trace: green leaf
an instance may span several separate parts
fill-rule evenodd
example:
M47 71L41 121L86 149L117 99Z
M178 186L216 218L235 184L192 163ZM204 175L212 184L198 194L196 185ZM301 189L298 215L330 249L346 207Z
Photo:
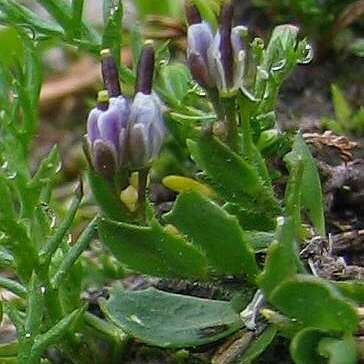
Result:
M290 347L290 352L293 360L295 364L323 364L323 359L317 351L319 340L328 334L323 331L315 329L310 327L304 329L300 331L296 334L291 342Z
M205 279L207 274L207 266L206 257L200 253L198 249L189 243L180 236L172 233L165 229L155 221L148 227L120 223L102 218L99 224L99 234L101 239L119 261L131 269L142 273L160 277L177 278L194 278Z
M9 67L14 64L14 58L21 62L24 56L24 48L22 40L19 34L15 28L9 27L0 29L0 50L1 48L0 57L0 63L4 66Z
M286 188L285 195L285 215L292 218L295 228L297 238L301 237L301 188L304 168L303 161L299 158L291 168L289 177Z
M167 65L161 67L160 72L161 87L162 87L164 92L168 94L170 97L174 98L176 102L181 102L187 93L189 89L189 83L191 80L191 76L189 71L187 67L180 63L175 63Z
M173 0L161 0L157 1L143 0L134 0L134 4L140 17L144 17L151 14L160 15L171 16L175 16L180 14L181 9L180 2Z
M126 207L121 202L120 197L117 192L110 183L106 181L103 177L99 175L90 168L87 173L87 178L95 200L104 215L114 220L118 221L122 221L129 220L130 214Z
M52 181L61 168L61 163L59 151L57 146L54 146L47 156L42 160L39 167L37 171L30 182L28 186L30 188L38 188Z
M206 254L209 264L220 273L228 275L228 274L239 275L246 273L250 281L254 282L258 269L253 250L248 241L236 218L230 215L216 204L196 192L184 192L178 197L172 212L168 214L165 218L167 222L173 224L195 244L199 246ZM221 249L225 251L221 255Z
M203 19L209 23L212 27L215 31L218 27L217 15L214 11L212 5L213 1L205 0L192 0L192 2L198 9Z
M353 42L350 46L351 50L355 55L360 57L364 57L364 38L360 38L353 41Z
M245 217L251 212L261 216L261 224L273 228L275 218L280 209L277 201L269 189L267 189L264 183L253 166L248 163L224 144L216 138L209 135L202 135L196 141L188 140L187 143L193 158L196 162L207 174L208 181L221 196L228 202L232 203L234 208L227 211L231 212L234 211L240 214L246 212ZM240 217L239 219L245 229L259 230L254 226L246 226ZM226 165L226 169L221 167Z
M344 296L352 300L358 304L363 305L364 305L364 283L363 281L355 280L352 280L348 281L338 281L332 282L341 293Z
M254 363L257 358L267 349L272 342L276 335L277 331L278 330L274 327L271 326L264 330L262 334L257 337L250 345L241 358L240 357L236 364L249 364Z
M304 167L302 179L301 196L301 201L302 205L307 211L308 215L317 231L320 235L325 236L324 206L322 193L320 179L315 162L300 132L298 133L295 138L291 153L290 151L284 158L290 169L296 164L299 159L302 159Z
M318 352L324 357L328 358L328 364L357 364L357 356L355 343L353 337L350 335L346 335L342 340L334 338L325 338L321 339L318 345Z
M113 6L110 6L109 11L102 38L102 48L111 50L113 57L118 67L120 66L120 56L122 40L122 27L123 7L122 0L117 0Z
M351 117L353 113L349 104L345 98L342 92L338 86L332 83L331 87L332 99L336 118L340 126L344 128L344 130L346 130L350 129L350 125Z
M295 239L295 233L293 219L289 218L284 219L280 217L278 224L275 241L269 246L265 264L264 270L257 279L257 282L262 291L270 302L272 293L277 286L297 273L297 268L298 254Z
M128 333L143 342L153 346L177 348L202 345L216 341L236 331L243 326L239 316L232 308L229 302L204 299L186 296L159 291L153 288L141 291L126 291L114 289L109 300L100 302L102 309L108 319Z
M84 312L86 307L75 310L71 313L63 318L62 320L57 323L49 330L43 334L37 336L34 342L31 353L30 359L32 360L39 359L45 350L50 346L55 344L59 344L60 341L67 333L72 331L72 326L80 319Z
M297 275L294 279L283 281L273 292L271 296L271 303L286 315L301 322L307 326L313 327L324 330L351 332L355 331L359 322L355 307L348 301L330 284L325 280L307 275Z
M14 363L16 363L16 359L18 347L18 341L16 340L0 344L0 363L9 363L5 360L7 359L11 359L12 357L16 357L13 359L15 359Z

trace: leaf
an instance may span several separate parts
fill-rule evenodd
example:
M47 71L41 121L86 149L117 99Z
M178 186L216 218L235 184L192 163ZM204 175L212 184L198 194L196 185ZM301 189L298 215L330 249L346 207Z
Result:
M0 57L0 63L4 66L9 67L14 64L14 58L21 62L24 56L24 48L22 40L19 34L15 28L9 27L0 29L0 50L1 48Z
M60 341L67 333L72 331L72 326L80 319L84 312L86 307L75 310L71 313L55 324L53 327L43 334L37 336L34 342L31 353L30 359L34 360L39 359L45 350L50 346L55 344L59 344Z
M361 38L354 40L352 44L350 46L352 53L359 57L364 57L364 38Z
M118 260L129 268L140 273L147 274L159 277L178 278L194 278L205 279L207 274L207 264L206 259L199 250L190 244L180 236L173 233L164 228L155 221L148 227L120 223L102 218L99 224L99 230L100 238Z
M176 102L181 102L187 93L189 89L189 84L191 80L191 76L189 71L187 67L180 63L175 63L162 66L160 70L160 75L161 87L163 88L164 92L168 93L170 97L174 98Z
M206 172L209 182L220 195L228 202L232 203L236 207L227 211L239 213L247 211L246 216L251 212L262 216L263 224L272 228L274 225L274 219L280 210L279 206L277 201L269 189L267 189L253 166L248 163L230 149L224 144L216 138L209 135L202 135L196 141L188 140L187 144L193 158L199 166ZM256 230L254 227L244 225L244 221L240 220L244 228ZM221 167L226 165L226 169Z
M59 151L57 146L54 146L46 157L42 160L38 169L32 179L29 183L28 188L38 188L43 186L54 179L56 174L58 173L61 167L61 163Z
M351 117L353 113L349 104L345 98L342 92L338 86L332 83L331 87L332 99L336 118L340 126L344 128L344 130L346 130L350 129L350 125Z
M186 296L159 291L153 288L141 291L125 291L118 289L114 289L109 300L101 302L101 307L106 317L123 330L139 340L150 345L166 348L193 347L213 342L233 333L243 326L239 316L232 308L229 302L204 299Z
M18 348L18 344L19 345L17 340L16 340L0 344L0 363L4 363L3 362L7 363L8 362L3 360L5 360L14 357L15 361L13 362L16 363L16 357Z
M256 281L268 300L270 301L272 293L277 286L297 273L299 267L298 262L299 259L295 239L295 233L293 219L289 218L279 218L275 241L269 246L264 269Z
M304 168L303 161L299 158L291 168L289 177L286 188L285 195L285 215L292 218L295 228L295 234L298 239L301 235L301 188Z
M220 273L225 274L242 275L244 272L253 283L258 272L258 268L255 258L254 252L247 239L236 218L230 215L220 207L197 192L190 191L179 195L173 209L165 218L167 222L173 224L195 244L199 246L206 254L209 264Z
M319 341L323 336L327 335L324 331L318 330L314 328L309 327L304 329L300 331L296 334L291 342L290 347L290 352L293 360L295 364L323 364L323 358L317 353L317 348Z
M106 216L114 220L118 221L122 221L129 220L130 214L127 208L121 202L120 198L115 190L109 182L95 172L90 168L87 172L87 177L93 196L102 212Z
M320 179L315 162L300 132L298 133L295 138L291 152L286 155L284 159L291 169L299 159L302 159L304 167L302 179L301 196L301 201L302 205L307 211L309 217L317 231L320 235L325 236L324 206Z
M122 40L122 27L123 7L122 0L116 0L113 5L109 7L109 11L102 38L102 49L110 49L117 66L120 67L120 56Z
M308 326L324 330L351 332L355 331L358 325L359 320L354 306L348 301L330 284L325 280L307 275L296 275L293 279L284 281L275 289L271 295L271 303L289 317L297 320Z
M218 27L217 15L213 10L213 1L199 0L192 0L192 2L198 9L203 19L209 23L215 31Z
M181 8L179 2L174 0L162 0L158 1L142 0L134 0L134 4L137 10L139 16L143 18L148 15L152 14L170 16L174 16L179 15Z
M348 281L338 281L332 282L341 293L344 296L354 301L358 304L363 305L364 303L364 283L363 281L355 280L352 280Z
M262 334L253 341L243 355L237 362L237 364L251 364L267 349L274 339L277 333L277 329L271 326L264 330Z
M325 338L321 339L318 345L318 352L324 357L329 358L328 364L357 364L357 359L356 346L353 337L350 335L346 335L342 340L334 338Z

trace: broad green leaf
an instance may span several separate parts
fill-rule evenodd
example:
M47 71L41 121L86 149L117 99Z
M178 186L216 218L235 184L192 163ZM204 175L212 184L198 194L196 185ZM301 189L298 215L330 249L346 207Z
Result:
M160 277L177 278L194 278L205 279L207 274L207 265L206 258L198 249L178 235L163 228L157 221L153 221L149 227L126 224L105 219L101 219L99 226L99 234L101 239L119 261L130 269L142 273Z
M355 307L348 301L328 282L319 278L306 275L298 275L290 280L283 281L271 294L271 303L289 317L297 320L308 326L324 330L351 332L355 331L358 325L359 321Z
M141 341L154 346L175 348L182 347L193 347L213 342L226 336L240 329L242 325L239 315L233 310L229 302L204 299L186 296L159 291L153 288L141 291L125 291L118 289L114 289L109 300L101 302L101 308L108 319L129 334Z
M323 331L311 327L303 329L296 334L291 342L290 346L290 350L291 356L295 364L323 364L324 362L323 358L319 354L317 350L319 341L328 334Z
M277 286L297 273L298 267L298 254L295 239L295 233L293 219L289 218L284 219L280 217L278 224L275 240L269 246L264 269L257 280L259 286L262 290L268 300L270 301L272 293Z
M224 144L216 138L209 135L202 135L196 141L188 140L187 143L193 158L200 168L204 170L207 175L209 182L220 195L228 202L232 203L232 209L238 213L242 213L246 212L245 217L251 212L262 216L262 225L267 225L274 228L274 219L280 210L277 201L270 190L266 187L253 166L248 163L230 149ZM239 219L245 229L259 230L254 226L246 226L243 220ZM226 165L226 169L221 167Z
M285 161L291 169L296 164L299 159L302 159L304 166L303 174L302 178L301 199L302 206L306 209L309 217L317 231L320 235L324 236L325 234L324 205L319 174L314 160L300 132L295 138L292 151L285 156Z
M350 335L346 335L343 339L329 338L325 338L321 339L318 345L318 350L320 354L324 357L328 358L328 364L357 364L357 356L355 344L353 337Z
M254 363L257 358L267 349L272 342L276 335L277 331L278 330L274 327L271 326L264 330L262 334L257 337L250 345L241 358L240 357L236 364L249 364Z
M341 293L344 296L352 300L358 304L363 305L364 305L364 281L355 280L351 280L349 281L338 281L332 282Z
M247 274L248 278L253 282L258 272L258 267L255 260L254 251L250 245L243 231L240 227L236 217L230 215L219 206L196 192L184 192L178 197L172 212L169 213L165 218L167 222L172 224L205 252L209 263L213 270L226 275L230 274L237 275Z

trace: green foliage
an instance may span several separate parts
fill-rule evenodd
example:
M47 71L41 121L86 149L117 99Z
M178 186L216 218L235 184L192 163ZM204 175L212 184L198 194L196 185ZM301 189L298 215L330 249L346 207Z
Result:
M84 0L37 0L52 18L45 20L15 0L0 0L0 22L5 25L0 34L0 101L2 108L0 115L0 268L11 272L10 278L0 276L0 286L16 295L18 299L7 302L0 301L0 322L3 309L18 331L16 341L0 345L0 362L37 364L44 362L48 348L54 348L65 361L77 364L87 363L92 357L97 362L105 362L105 354L98 349L106 341L111 363L119 363L128 338L134 337L147 344L167 348L195 347L215 342L246 327L255 330L256 336L236 358L239 364L253 363L281 334L291 340L290 349L294 362L300 364L316 363L352 364L357 362L356 335L362 315L359 306L364 302L363 283L356 281L332 282L310 275L298 252L307 232L302 224L311 222L316 233L325 238L324 208L319 175L313 158L300 132L292 138L278 130L275 111L279 89L297 64L310 62L312 51L306 40L298 40L298 28L287 24L276 27L266 45L258 37L249 44L245 35L246 68L236 90L203 90L194 82L187 66L179 62L168 42L156 44L156 66L154 90L164 104L166 125L169 131L161 157L151 171L153 183L178 171L187 181L175 201L149 201L146 170L137 170L138 182L130 169L122 170L112 181L104 179L91 168L87 172L87 181L99 213L87 224L74 242L69 237L83 203L82 187L77 188L64 212L55 216L51 209L61 210L51 195L61 167L61 159L56 146L31 169L29 158L38 128L38 107L42 78L41 54L44 44L68 45L95 56L104 48L111 48L124 89L131 93L137 79L136 70L143 42L142 32L137 24L125 38L122 30L123 4L122 0L104 0L104 28L96 30L83 18ZM100 302L105 318L94 316L80 300L88 289L129 274L171 279L221 287L224 300L206 299L149 289L141 291L114 289L108 299ZM355 114L337 87L332 87L337 123L344 130L359 130L363 117L361 110ZM181 14L180 3L175 1L135 1L139 18L144 19L151 14L177 16ZM270 157L286 162L289 172L284 198L278 194L272 176L286 171L274 171ZM204 19L217 29L220 1L194 1ZM119 63L122 42L131 42L134 66L130 68ZM316 19L319 13L314 2L307 0L293 6ZM81 255L99 235L98 257ZM122 197L128 190L137 195L132 210ZM267 320L256 319L261 313ZM234 282L234 290L226 282Z
M103 312L111 321L131 335L148 344L166 348L188 347L210 343L222 338L240 329L242 325L238 315L228 302L204 299L168 293L150 288L143 291L129 292L118 289L114 289L110 298L107 302L102 303Z
M349 104L340 88L337 85L333 84L331 86L332 100L334 108L335 116L335 120L327 117L322 118L321 122L323 127L331 130L338 134L351 133L357 135L364 135L364 108L360 107L357 111L354 112Z

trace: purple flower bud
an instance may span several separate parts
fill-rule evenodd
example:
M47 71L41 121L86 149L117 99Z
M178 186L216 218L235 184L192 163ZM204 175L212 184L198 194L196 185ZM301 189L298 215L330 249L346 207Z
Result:
M139 169L144 167L151 163L158 155L160 151L163 142L165 131L162 113L158 100L154 94L149 94L147 95L139 91L135 96L131 109L129 124L128 141L129 153L129 157L132 167Z
M101 91L99 95L97 107L91 110L89 114L87 123L88 141L92 164L96 171L106 178L110 178L116 171L119 168L126 163L126 155L127 151L126 142L127 131L130 109L128 101L122 96L110 98L107 109L105 103L106 96L105 91Z
M187 32L187 61L193 77L203 88L211 88L215 86L213 79L209 74L208 63L208 50L213 40L213 34L209 24L201 21L201 18L196 7L192 6L186 6L186 15L189 25Z
M208 58L209 72L215 79L216 85L220 92L225 93L233 92L241 86L242 78L244 72L245 60L245 52L242 37L246 30L246 28L242 26L232 27L233 13L233 8L232 4L226 4L223 8L221 15L220 26L208 51Z
M121 91L119 79L118 70L115 62L112 56L110 49L103 49L100 54L101 56L101 69L105 88L108 92L109 97L116 97L121 95Z

